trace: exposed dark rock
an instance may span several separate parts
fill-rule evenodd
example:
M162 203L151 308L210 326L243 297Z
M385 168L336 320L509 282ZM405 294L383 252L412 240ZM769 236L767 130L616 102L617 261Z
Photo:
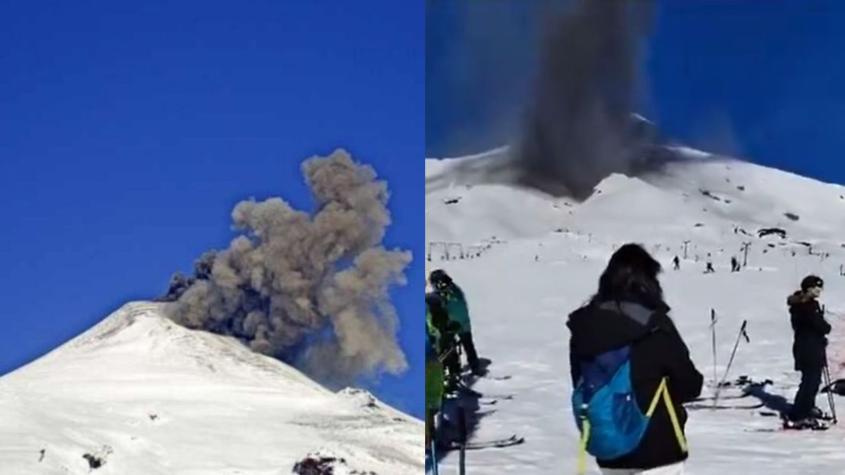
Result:
M703 189L699 189L699 192L703 195L712 199L716 201L723 201L718 197L713 194L709 190Z
M96 456L89 453L83 454L83 458L87 460L89 465L89 468L93 470L101 467L105 462L102 458Z
M338 462L345 463L343 459L339 459L332 457L324 457L316 454L308 456L294 465L292 473L296 475L334 475L334 468Z
M787 231L781 228L777 228L773 227L774 228L764 228L760 229L757 233L760 238L773 234L778 236L782 239L785 239L787 236Z

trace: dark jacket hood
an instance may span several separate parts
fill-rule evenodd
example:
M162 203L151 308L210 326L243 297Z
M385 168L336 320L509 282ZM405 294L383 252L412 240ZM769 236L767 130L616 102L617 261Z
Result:
M660 315L666 315L670 308L664 304L654 310L638 303L623 301L624 302L606 301L605 302L591 303L570 314L567 324L572 334L570 351L579 356L593 356L629 344L647 335L657 327L656 320Z
M807 303L815 299L813 296L806 292L799 290L790 295L787 299L788 306L793 306Z

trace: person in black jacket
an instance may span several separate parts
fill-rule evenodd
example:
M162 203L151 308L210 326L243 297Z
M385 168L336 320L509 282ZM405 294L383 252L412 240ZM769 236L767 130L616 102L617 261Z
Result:
M669 394L683 431L687 416L682 404L699 397L704 379L692 362L687 348L669 315L670 308L664 301L661 287L657 279L662 266L638 244L625 244L614 253L600 278L598 291L586 305L571 314L567 324L571 332L570 346L571 374L574 386L580 379L580 361L588 359L604 352L630 345L631 379L639 408L648 408L662 379L667 377ZM667 474L682 473L684 461L688 456L677 439L665 404L660 403L650 421L643 439L634 451L613 460L596 460L605 473L645 473L659 467Z
M822 372L826 364L827 335L831 330L831 326L825 321L823 312L817 300L821 294L824 284L821 278L811 275L804 278L801 283L801 289L788 297L787 302L790 311L791 323L794 333L793 353L796 370L801 372L801 381L789 418L793 421L811 424L813 416L820 415L820 411L815 410L815 399L820 385Z

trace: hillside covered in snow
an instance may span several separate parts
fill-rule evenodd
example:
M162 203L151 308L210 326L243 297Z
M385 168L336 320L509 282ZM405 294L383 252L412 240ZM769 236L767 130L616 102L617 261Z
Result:
M367 392L351 389L333 393L313 382L298 371L274 359L254 353L233 338L183 328L163 316L161 303L136 302L125 305L88 331L41 358L0 379L0 473L7 475L53 474L184 475L271 475L290 474L295 464L329 464L337 475L358 473L397 474L419 473L422 469L422 423L379 402Z
M480 355L492 359L491 374L499 378L480 378L472 387L496 401L481 416L469 440L493 439L517 433L527 442L511 448L470 451L467 457L468 474L530 473L575 473L578 435L569 403L572 390L569 371L567 315L586 301L596 290L598 278L612 252L625 242L640 242L664 265L661 280L672 315L705 379L704 396L713 395L714 379L721 379L742 322L747 319L750 342L741 341L728 380L744 375L756 380L773 380L765 389L768 401L791 401L800 379L791 359L792 334L785 299L808 273L818 274L828 283L821 299L833 328L829 350L832 380L845 376L845 275L845 188L758 165L680 147L667 147L665 152L675 156L662 171L639 176L609 175L581 202L517 185L508 172L506 147L473 157L426 160L426 210L427 268L445 268L466 293L473 322L474 339ZM719 410L691 409L687 429L691 450L687 471L697 475L843 473L842 449L845 443L845 426L836 426L825 432L772 432L780 423L767 406ZM710 310L716 311L717 359L711 356ZM456 466L458 455L449 453L441 463L448 474ZM740 272L730 272L731 256L748 263ZM709 255L717 272L703 273ZM816 405L827 409L827 397L821 394ZM672 270L672 257L680 257L680 270ZM761 401L751 397L740 399L752 405ZM845 398L836 398L845 414ZM600 473L592 461L589 473Z

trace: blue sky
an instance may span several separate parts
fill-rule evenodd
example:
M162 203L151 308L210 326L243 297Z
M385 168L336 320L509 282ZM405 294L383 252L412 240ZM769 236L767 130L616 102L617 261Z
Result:
M423 403L422 311L423 257L424 48L423 2L375 1L367 8L341 0L331 2L37 2L5 2L0 8L0 203L4 226L0 238L0 306L5 326L0 335L0 374L8 372L80 333L126 301L160 295L174 270L190 270L193 260L206 249L226 246L231 237L229 213L233 204L244 198L280 195L302 208L311 205L298 168L302 159L345 146L358 160L370 163L389 184L394 225L388 230L387 245L412 249L416 259L408 271L409 285L393 293L402 322L401 339L412 369L400 378L386 377L374 388L378 397L419 417Z
M645 42L641 59L644 93L640 98L640 110L657 122L667 135L701 148L738 155L759 163L834 182L845 183L845 162L839 158L845 148L845 67L845 31L838 20L845 16L845 2L833 0L778 0L740 2L725 0L658 0L652 32ZM507 1L493 2L434 2L438 7L427 12L426 112L427 156L459 155L498 145L510 137L519 121L527 90L532 78L540 2Z

